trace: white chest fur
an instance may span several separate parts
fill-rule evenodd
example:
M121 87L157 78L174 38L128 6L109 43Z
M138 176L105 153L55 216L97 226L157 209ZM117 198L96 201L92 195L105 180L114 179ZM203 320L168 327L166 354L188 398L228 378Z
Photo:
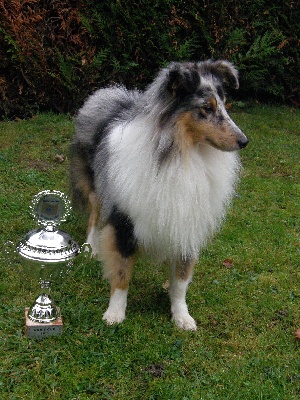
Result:
M218 227L225 213L227 207L233 195L239 164L239 159L236 152L222 152L209 146L193 149L187 157L183 158L178 155L159 166L154 156L154 145L151 134L147 130L142 122L135 122L122 127L115 128L109 138L109 144L110 158L108 172L109 190L111 201L115 201L122 211L130 217L134 225L135 234L140 245L160 259L175 259L179 257L198 257L200 250Z

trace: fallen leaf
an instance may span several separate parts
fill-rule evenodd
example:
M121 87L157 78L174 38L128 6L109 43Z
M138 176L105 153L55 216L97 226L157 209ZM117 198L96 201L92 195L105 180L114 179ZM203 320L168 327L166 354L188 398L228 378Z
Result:
M60 154L56 154L55 157L55 161L59 163L63 163L65 161L65 157L64 156Z
M295 333L295 338L299 340L300 338L300 329L298 329Z
M231 259L226 259L223 261L223 265L227 268L229 269L233 267L233 260Z

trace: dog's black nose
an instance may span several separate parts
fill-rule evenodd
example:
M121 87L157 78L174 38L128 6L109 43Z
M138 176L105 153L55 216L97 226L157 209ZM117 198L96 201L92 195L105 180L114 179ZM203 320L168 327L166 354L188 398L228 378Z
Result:
M241 149L246 147L249 141L246 137L245 139L241 140L238 141L238 144L240 148Z

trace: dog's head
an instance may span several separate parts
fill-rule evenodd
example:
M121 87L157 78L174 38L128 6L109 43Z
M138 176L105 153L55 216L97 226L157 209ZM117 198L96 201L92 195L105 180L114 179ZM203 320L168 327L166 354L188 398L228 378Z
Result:
M221 60L222 61L209 61L194 63L173 63L163 72L163 76L160 76L160 97L166 105L164 111L161 115L161 123L171 123L176 125L178 136L178 140L186 146L198 144L208 144L218 149L225 151L233 151L246 147L248 140L245 135L229 116L225 107L225 88L230 87L236 89L239 87L238 76L238 72L230 62Z

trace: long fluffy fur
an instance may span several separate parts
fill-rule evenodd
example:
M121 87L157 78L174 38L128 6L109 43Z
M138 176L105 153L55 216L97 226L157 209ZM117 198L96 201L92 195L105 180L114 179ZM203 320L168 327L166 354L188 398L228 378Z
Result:
M234 186L239 166L239 161L236 153L223 153L209 146L203 149L200 156L197 150L193 150L183 164L180 156L174 157L164 164L158 167L157 160L153 157L155 144L144 121L135 121L124 127L118 127L112 130L108 143L108 147L111 151L110 161L107 172L107 180L112 184L105 200L108 204L117 203L122 211L133 221L138 242L151 254L163 260L167 259L173 261L179 258L197 258L200 250L219 225L225 213L226 208L234 192ZM98 187L102 184L103 176L98 176L95 183ZM141 136L140 132L147 132Z
M226 61L207 62L196 63L174 63L162 70L145 92L129 91L123 87L117 86L99 90L88 99L77 115L77 131L72 146L71 179L75 196L90 204L91 214L88 240L92 245L94 253L100 255L106 249L101 248L103 230L108 224L115 227L116 238L110 241L116 249L109 254L119 252L124 259L132 255L137 247L142 247L146 252L160 261L168 261L174 264L198 259L201 249L219 227L234 193L240 165L237 149L247 146L247 139L227 114L224 103L224 85L238 87L238 75L234 66ZM120 222L114 225L111 221L111 215L121 215L123 231L119 231ZM132 245L132 252L121 247L125 236L133 238L126 246ZM103 265L106 277L113 275L113 266ZM124 298L125 294L112 293L112 298ZM109 323L120 322L117 318L106 318ZM116 309L116 300L112 308ZM191 280L191 275L184 280Z

